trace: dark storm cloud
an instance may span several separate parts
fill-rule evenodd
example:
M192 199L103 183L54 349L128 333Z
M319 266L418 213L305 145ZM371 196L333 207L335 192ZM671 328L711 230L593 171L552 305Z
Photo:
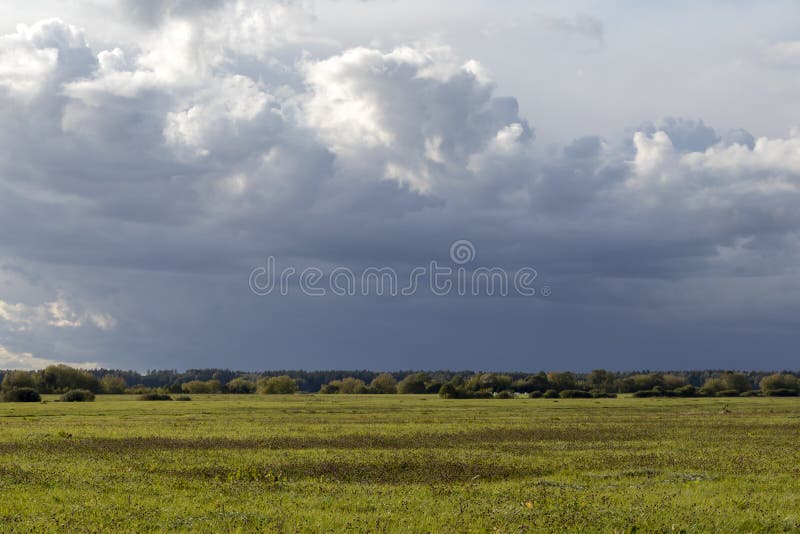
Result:
M10 353L123 366L226 365L241 367L454 367L553 368L549 355L563 354L565 365L624 367L637 366L631 355L658 339L659 347L647 358L647 367L681 367L658 359L685 345L669 342L688 317L709 325L705 339L699 325L688 329L700 348L746 323L790 339L774 318L795 310L800 159L800 138L757 139L742 129L722 135L699 119L668 118L641 126L627 138L582 137L562 146L541 146L514 98L500 95L480 63L462 60L448 47L417 43L387 50L363 46L316 57L302 51L313 38L302 31L308 14L295 3L254 3L251 10L237 10L228 2L122 2L139 21L162 26L140 45L94 51L81 31L58 19L26 27L2 38L1 56L10 67L0 71L0 226L0 256L18 268L0 271L9 293L0 297L0 348ZM287 265L393 266L404 272L433 259L447 260L450 242L469 238L477 247L479 264L511 269L533 265L556 290L551 300L418 298L394 304L380 299L258 299L247 290L247 274L271 254ZM567 28L602 36L602 27L585 20ZM739 359L758 337L735 336ZM787 350L776 349L775 363L785 361ZM758 300L760 321L749 309ZM222 22L209 29L211 16ZM629 341L615 341L624 330Z

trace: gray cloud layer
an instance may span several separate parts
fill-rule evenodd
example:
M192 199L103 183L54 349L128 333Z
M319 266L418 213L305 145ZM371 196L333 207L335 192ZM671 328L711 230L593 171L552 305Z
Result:
M401 47L341 47L312 33L313 15L302 2L121 2L117 9L142 27L142 41L97 50L83 30L59 19L43 20L0 38L0 259L0 366L57 359L134 367L224 365L236 367L494 367L527 369L565 367L791 366L796 341L800 160L800 134L756 139L745 130L719 132L699 119L668 118L646 123L613 141L590 135L561 146L542 145L513 98L500 96L485 67L440 44L413 41ZM468 238L476 244L480 263L509 269L532 264L555 290L551 300L434 298L421 296L398 303L382 299L258 299L247 292L247 274L269 254L286 263L407 268L446 256L450 242ZM603 38L603 23L591 18L551 19L560 28Z

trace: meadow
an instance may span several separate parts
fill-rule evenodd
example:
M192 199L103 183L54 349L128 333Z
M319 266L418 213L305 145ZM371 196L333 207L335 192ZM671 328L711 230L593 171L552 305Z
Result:
M800 532L800 398L511 399L453 400L424 395L193 395L191 402L147 402L125 395L102 395L90 403L61 403L47 395L44 403L0 403L0 531L5 532L110 532L187 531L196 532L319 532L324 531L397 532Z

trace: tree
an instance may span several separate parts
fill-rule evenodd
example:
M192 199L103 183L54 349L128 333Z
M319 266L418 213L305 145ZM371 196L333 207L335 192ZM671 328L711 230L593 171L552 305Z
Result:
M361 394L366 393L367 389L364 381L354 377L347 377L337 382L338 388L340 394Z
M673 374L665 374L661 376L662 387L666 390L673 390L687 385L687 381L685 377L680 376Z
M614 388L614 384L615 378L613 374L603 369L595 369L590 372L587 379L590 388L604 391L608 391Z
M256 384L249 380L240 377L232 380L226 384L226 389L228 393L237 394L250 394L256 392Z
M219 393L221 384L219 380L214 379L206 381L194 380L182 384L181 388L183 392L193 394L204 394Z
M25 371L9 371L4 377L2 383L2 390L9 390L15 388L24 388L37 389L39 386L39 379L36 372Z
M563 390L571 390L576 388L576 376L571 372L551 372L546 375L550 386L555 389L560 391Z
M127 384L123 378L115 375L107 374L101 380L101 392L109 394L123 394L127 388Z
M259 393L266 394L294 394L299 390L298 385L296 381L287 375L283 375L272 377L259 379L257 387Z
M719 377L713 377L706 380L702 388L702 392L706 394L716 394L725 391L735 391L739 393L752 390L752 385L748 377L744 374L727 371L722 373Z
M767 395L779 390L785 390L797 392L799 388L800 382L796 376L788 374L775 373L762 378L759 384L760 389Z
M373 379L370 384L370 388L373 392L381 394L393 394L397 392L397 382L393 376L389 373L383 373Z
M398 393L403 394L424 394L426 391L426 386L427 374L420 372L406 376L398 385L397 388Z
M458 398L458 391L454 385L450 383L446 383L441 386L438 393L441 398L449 399Z
M58 393L64 393L73 389L82 389L97 393L101 390L100 380L95 376L87 371L73 368L65 365L52 365L45 368L41 373L42 378L41 382L41 390L45 392Z
M467 382L467 389L475 391L482 390L486 390L494 392L506 390L510 388L513 380L511 376L505 374L487 373L480 373L472 376Z
M722 375L723 380L727 386L727 389L734 390L741 392L749 391L753 389L753 385L749 378L745 374L732 372L727 372Z

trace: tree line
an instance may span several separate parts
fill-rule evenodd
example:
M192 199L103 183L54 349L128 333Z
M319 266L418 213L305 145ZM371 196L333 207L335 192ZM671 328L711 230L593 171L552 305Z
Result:
M742 396L753 395L796 396L800 390L798 372L743 372L716 370L655 372L615 372L599 369L586 373L560 372L510 373L460 371L403 371L399 372L351 371L272 371L252 373L219 369L191 369L184 372L173 370L152 370L145 373L107 369L88 370L76 369L63 365L53 365L37 371L0 371L0 388L4 391L26 388L40 393L63 394L73 390L110 394L182 393L285 394L299 392L331 394L436 394L452 398L471 398L526 395L532 397L599 397L627 393L640 397L669 396Z

